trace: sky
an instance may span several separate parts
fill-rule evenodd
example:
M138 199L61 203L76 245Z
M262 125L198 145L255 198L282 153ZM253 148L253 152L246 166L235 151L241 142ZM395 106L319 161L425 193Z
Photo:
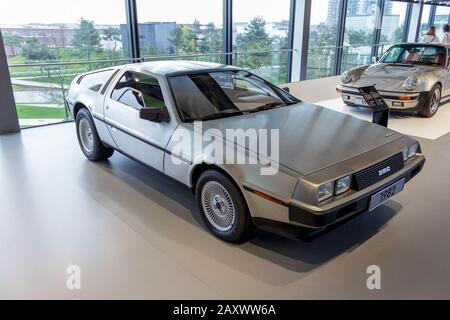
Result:
M16 0L10 1L0 0L0 25L24 24L33 22L42 23L77 23L81 17L90 20L94 20L96 24L120 24L126 22L124 0ZM140 21L175 21L181 23L191 23L197 17L201 23L213 22L217 25L222 25L222 0L138 0L138 14ZM264 17L267 21L280 21L289 19L289 0L235 0L234 5L234 18L236 22L247 21L257 15Z
M0 0L0 25L24 24L33 22L42 23L77 23L81 17L92 20L97 24L120 24L126 22L124 0L14 0L10 1ZM192 23L195 17L202 23L213 22L217 25L222 25L222 0L137 0L138 8L138 17L141 22L156 21L175 21L179 23ZM249 21L253 16L260 15L268 22L285 20L289 19L290 0L234 0L234 22L241 22ZM311 24L315 25L326 20L329 0L312 0ZM404 20L406 3L394 2L393 13L402 15L400 22Z

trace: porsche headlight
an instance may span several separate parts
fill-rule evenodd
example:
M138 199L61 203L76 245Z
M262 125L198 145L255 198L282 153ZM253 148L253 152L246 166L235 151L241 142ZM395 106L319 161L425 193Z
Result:
M416 143L411 146L408 147L403 150L403 160L406 161L411 158L415 156L416 155L419 148L419 147L418 143Z
M403 88L404 88L409 91L413 91L413 90L417 89L418 84L418 80L417 77L408 77L403 84Z
M349 176L344 177L337 180L335 184L335 189L334 193L337 195L341 194L349 190L350 188L351 178L350 174Z
M333 195L334 184L333 182L330 182L323 184L318 187L317 194L318 201L320 202L329 198Z
M348 71L346 71L342 73L341 78L341 82L344 84L350 83L352 80L352 78Z

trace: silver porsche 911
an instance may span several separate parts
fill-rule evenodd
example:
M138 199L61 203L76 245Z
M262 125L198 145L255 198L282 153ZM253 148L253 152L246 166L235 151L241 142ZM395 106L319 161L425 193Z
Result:
M425 160L418 142L414 139L381 126L357 119L348 115L300 101L287 92L244 69L217 64L183 61L160 61L108 68L80 75L74 79L67 94L67 104L76 119L76 132L81 150L90 161L106 160L117 151L178 181L193 191L202 221L212 233L223 240L235 242L244 239L254 225L276 231L321 230L353 217L367 210L373 210L403 190L405 184L421 171ZM271 143L265 146L260 143L250 143L255 135L269 136ZM228 156L224 162L218 155L222 152Z
M341 77L341 82L336 89L341 95L344 102L350 106L356 106L367 107L367 104L360 94L357 88L374 85L384 99L391 110L400 111L416 112L423 117L434 117L442 101L450 95L449 53L447 46L436 44L405 43L392 46L375 64L360 66L344 72Z

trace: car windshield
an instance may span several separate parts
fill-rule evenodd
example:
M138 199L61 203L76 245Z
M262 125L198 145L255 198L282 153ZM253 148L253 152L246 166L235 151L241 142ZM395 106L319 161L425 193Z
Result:
M229 71L223 71L200 73L176 76L169 77L169 81L182 119L186 121L209 120L240 115L245 113L256 112L286 106L300 101L284 91L256 76L246 71L240 70L231 70Z
M444 66L446 62L446 49L443 47L427 45L398 45L390 48L383 56L380 60L381 63L398 64L417 64L436 65L440 65Z

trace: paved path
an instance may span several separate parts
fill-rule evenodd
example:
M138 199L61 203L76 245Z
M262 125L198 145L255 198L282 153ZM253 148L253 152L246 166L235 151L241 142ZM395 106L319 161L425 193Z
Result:
M23 86L28 87L40 88L49 89L61 89L61 87L59 84L47 83L31 81L15 79L14 78L11 80L13 85ZM64 89L67 89L68 87L67 85L63 85Z
M21 128L22 127L36 126L40 126L45 125L62 122L64 120L60 119L21 119L19 120Z

